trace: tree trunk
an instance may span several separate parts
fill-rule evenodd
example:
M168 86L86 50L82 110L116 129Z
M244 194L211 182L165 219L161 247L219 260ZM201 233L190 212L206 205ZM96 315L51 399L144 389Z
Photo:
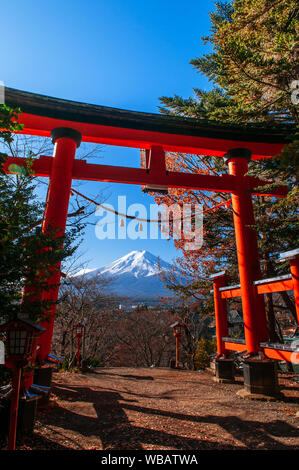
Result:
M293 317L294 321L295 319L296 324L298 324L296 310L295 304L291 299L289 295L286 291L279 292L279 293L286 307L290 312ZM265 259L266 265L266 272L267 276L276 276L276 273L273 265L271 260L267 259L266 261Z
M297 325L298 325L297 315L296 310L295 303L293 303L289 295L286 291L285 291L278 293L280 294L285 305L288 309L292 315Z
M265 296L265 307L267 322L269 337L270 341L272 342L277 340L276 336L275 323L275 313L273 305L273 297L272 293L267 293ZM263 257L263 269L265 277L269 277L271 268L270 265L270 261L269 254L264 252Z
M274 308L273 303L273 295L272 293L268 293L266 294L265 295L265 304L267 320L268 329L270 342L280 342L283 340L282 339L276 330L276 325Z

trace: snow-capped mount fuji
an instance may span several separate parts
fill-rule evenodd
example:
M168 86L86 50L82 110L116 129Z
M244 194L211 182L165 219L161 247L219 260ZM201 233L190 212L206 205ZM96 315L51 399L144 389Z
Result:
M133 251L122 257L100 268L79 271L75 276L84 275L88 277L97 275L106 276L112 281L109 285L110 290L121 296L132 297L138 299L145 299L156 298L162 296L170 296L171 292L163 286L160 276L159 277L160 270L167 271L171 268L171 264L159 259L155 255L145 250L140 251Z
M160 268L165 270L169 269L170 265L164 261L158 259L156 256L145 250L141 251L133 251L129 253L121 258L107 265L100 269L101 274L108 273L106 274L113 275L132 274L135 278L146 277L156 275L160 273Z

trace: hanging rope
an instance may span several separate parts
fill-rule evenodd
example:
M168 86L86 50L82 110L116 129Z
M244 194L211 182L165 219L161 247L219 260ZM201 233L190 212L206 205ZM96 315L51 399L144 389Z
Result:
M163 223L164 221L140 218L135 216L131 216L127 214L124 214L109 208L84 195L78 191L71 187L71 194L74 193L88 201L96 205L101 207L105 210L121 217L134 220L137 220L141 222L154 223ZM232 201L229 199L224 202L203 211L203 214L210 212L216 209L221 206L226 205L227 209L229 207ZM40 220L28 229L26 233L30 232L34 228L41 224L44 221ZM69 214L69 216L73 216L78 215L82 213L84 208L80 208L79 210L74 213ZM17 237L10 240L10 243L14 241L19 238ZM184 220L184 217L179 219ZM180 220L178 219L172 219L175 220Z
M154 223L163 223L164 221L141 218L136 216L129 216L131 215L121 213L113 209L111 209L107 207L84 195L78 191L72 188L71 189L71 193L74 193L88 201L96 205L101 207L105 210L109 212L113 213L118 216L134 220L137 220L141 222ZM221 206L226 205L227 209L229 207L231 203L231 198L226 201L218 204L217 205L203 211L203 214L210 212L216 209ZM182 216L181 220L185 220ZM178 219L172 219L175 220L180 220Z

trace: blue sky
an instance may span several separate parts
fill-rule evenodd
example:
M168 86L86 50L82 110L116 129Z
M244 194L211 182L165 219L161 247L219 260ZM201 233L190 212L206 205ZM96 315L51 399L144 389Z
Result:
M188 61L209 51L208 46L204 46L201 37L208 34L210 26L209 13L214 7L213 1L139 0L85 0L65 0L48 2L15 0L14 2L1 1L1 17L0 40L2 45L1 54L0 78L6 86L56 97L145 112L158 112L159 96L176 94L186 97L192 95L192 87L210 89L211 85L204 77L196 73ZM84 241L80 249L81 261L85 261L89 268L99 267L135 249L146 249L169 262L179 254L171 243L164 240L97 240L93 226L87 229ZM106 202L116 207L117 195L126 195L128 203L144 203L147 207L154 203L153 199L143 194L139 186L97 183L87 183L80 187L82 192L91 196L104 191ZM139 150L116 147L102 146L97 162L125 166L140 166ZM100 219L94 216L93 221Z

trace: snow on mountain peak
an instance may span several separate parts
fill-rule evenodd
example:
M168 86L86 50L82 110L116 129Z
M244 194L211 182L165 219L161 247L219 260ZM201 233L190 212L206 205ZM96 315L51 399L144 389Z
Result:
M88 277L98 275L106 276L111 280L110 289L120 295L127 297L144 299L149 298L156 298L169 295L169 291L163 285L159 276L160 270L169 270L172 266L163 260L159 260L156 256L146 250L135 251L135 250L101 268L93 269L87 269L79 271L76 275L79 276L84 274Z
M135 250L122 257L98 270L99 273L103 274L118 275L126 273L131 274L136 277L145 277L149 276L156 275L160 272L158 258L146 250L138 251ZM160 261L161 269L168 269L169 265L165 261Z

